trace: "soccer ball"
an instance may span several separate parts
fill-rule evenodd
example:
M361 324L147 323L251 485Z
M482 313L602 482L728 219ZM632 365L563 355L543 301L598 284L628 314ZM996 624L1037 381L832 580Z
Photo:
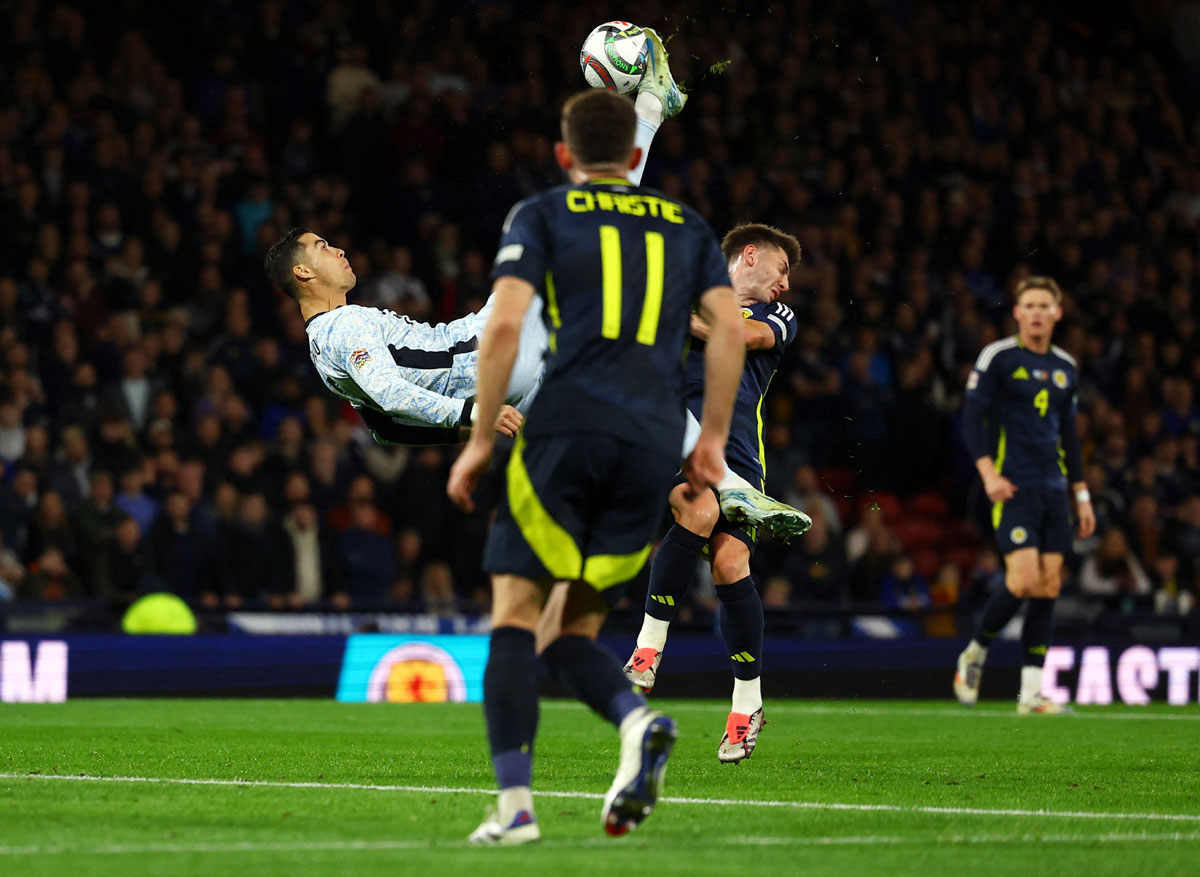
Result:
M625 21L611 21L594 28L584 41L580 54L580 63L585 78L589 85L596 88L605 88L624 94L634 91L642 79L647 67L650 42L641 27Z

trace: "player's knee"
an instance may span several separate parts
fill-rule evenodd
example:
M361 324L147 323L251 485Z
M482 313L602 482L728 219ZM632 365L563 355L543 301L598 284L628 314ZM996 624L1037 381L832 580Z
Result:
M670 499L673 512L677 522L686 529L701 536L709 537L719 518L720 510L716 498L708 491L690 499L686 499L686 485L681 485L672 492Z
M683 525L690 531L701 535L710 534L715 527L719 517L719 512L715 506L711 508L705 507L697 510L689 516L688 521Z
M1033 596L1041 598L1045 598L1054 599L1058 597L1061 591L1062 583L1061 571L1054 571L1052 572L1043 572L1040 577L1037 592Z
M1041 586L1041 580L1036 570L1031 572L1021 571L1010 571L1006 577L1006 585L1016 598L1023 599L1038 596L1038 592Z
M717 550L713 552L712 563L712 573L714 582L718 585L730 584L742 580L750 574L748 552L731 549L725 550Z

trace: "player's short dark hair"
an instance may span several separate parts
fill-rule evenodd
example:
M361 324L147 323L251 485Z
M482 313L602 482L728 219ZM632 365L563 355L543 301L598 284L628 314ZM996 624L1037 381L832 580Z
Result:
M1013 294L1014 302L1019 302L1022 294L1030 289L1042 289L1051 293L1057 305L1061 305L1063 300L1063 291L1054 279L1048 276L1031 276L1024 279L1017 284Z
M300 287L291 269L301 262L304 249L298 238L311 231L307 228L294 227L281 236L271 245L264 259L264 270L271 283L278 289L293 298L298 297Z
M632 150L637 124L633 101L629 97L601 89L588 89L569 98L563 107L561 119L562 137L581 166L625 163Z
M721 250L727 262L732 262L740 255L746 246L751 245L759 246L768 245L782 250L786 256L790 267L794 267L801 260L801 246L795 237L775 227L758 223L745 223L736 226L725 235L721 243Z

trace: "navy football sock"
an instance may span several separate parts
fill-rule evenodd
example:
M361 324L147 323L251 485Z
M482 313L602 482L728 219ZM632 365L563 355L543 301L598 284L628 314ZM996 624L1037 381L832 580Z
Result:
M1055 600L1051 598L1031 598L1028 603L1022 630L1022 638L1023 666L1043 667L1051 639L1053 620L1053 613Z
M716 585L716 592L721 602L720 629L731 660L732 672L736 679L749 680L760 677L764 630L764 614L761 600L752 577L748 576L738 581L727 585Z
M975 635L974 639L986 648L990 645L1014 616L1020 607L1021 601L1006 587L1002 587L992 595L986 604Z
M492 760L498 784L501 789L531 785L533 748L538 722L538 704L535 638L532 632L514 627L498 627L492 631L489 655L484 676L484 710Z
M654 618L668 622L672 620L680 602L690 587L700 553L707 540L676 523L668 530L652 562L644 612Z
M615 658L590 638L578 635L567 635L559 638L544 650L542 659L555 679L565 685L583 702L604 718L618 726L623 718L639 706L645 705L645 697L633 690Z

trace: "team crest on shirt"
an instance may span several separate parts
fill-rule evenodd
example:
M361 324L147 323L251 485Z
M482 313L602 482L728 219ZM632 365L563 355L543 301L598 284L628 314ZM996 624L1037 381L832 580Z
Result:
M1061 389L1065 389L1068 383L1068 377L1064 370L1055 370L1052 375L1052 379L1055 386Z
M361 371L366 364L373 360L368 350L364 349L360 349L353 352L350 357L351 361L356 368Z
M1013 543L1019 545L1025 543L1028 537L1028 532L1024 527L1016 526L1010 532L1010 538Z
M752 313L751 309L747 308L741 308L741 314L743 319L748 319L752 317Z

